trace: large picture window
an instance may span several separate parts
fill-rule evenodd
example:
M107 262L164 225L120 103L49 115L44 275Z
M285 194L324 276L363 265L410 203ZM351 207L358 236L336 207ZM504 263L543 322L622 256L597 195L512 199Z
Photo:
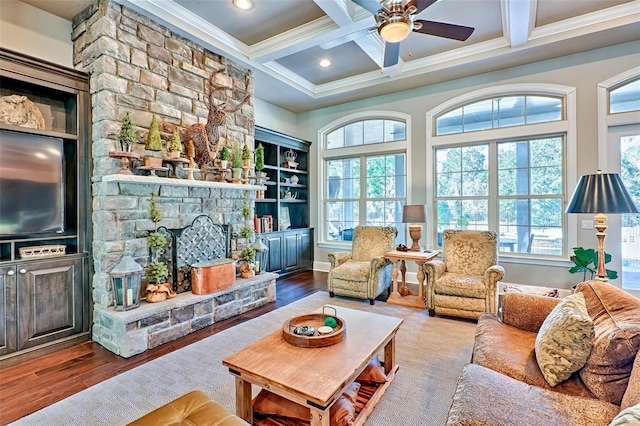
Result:
M353 228L360 225L393 226L398 229L398 241L404 241L405 230L402 221L402 208L406 204L407 190L407 163L406 118L398 119L393 117L381 118L367 118L355 120L351 117L329 126L328 130L320 132L323 142L322 156L324 165L322 173L325 186L323 191L322 228L322 240L326 242L352 241ZM362 149L362 145L368 145L365 153Z
M433 220L430 229L436 246L441 247L441 236L445 229L495 230L499 235L499 249L502 255L522 257L567 257L568 231L566 216L563 212L568 188L572 185L569 170L576 166L569 165L568 140L575 141L574 127L568 118L567 99L573 92L571 88L559 88L555 86L546 95L542 89L533 93L517 93L518 90L526 91L525 87L508 86L503 88L487 89L448 102L428 114L429 125L427 170L433 171L428 177L430 192L427 197L433 199Z

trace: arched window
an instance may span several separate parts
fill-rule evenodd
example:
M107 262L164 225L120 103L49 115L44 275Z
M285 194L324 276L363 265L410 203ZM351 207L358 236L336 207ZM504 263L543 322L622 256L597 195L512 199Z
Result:
M640 66L598 84L599 168L606 172L619 173L621 178L635 203L640 207ZM607 268L618 272L622 288L640 296L640 215L624 214L626 215L609 215L605 250L613 256Z
M391 112L367 112L354 114L331 123L319 131L318 136L321 143L320 155L322 162L320 181L324 183L322 194L322 210L319 216L321 242L332 242L351 241L353 228L359 225L397 226L399 233L399 241L404 241L404 225L402 221L402 209L406 202L407 192L407 129L408 115Z
M567 258L568 241L575 241L575 231L570 232L569 221L576 223L563 212L568 189L575 185L575 95L573 87L528 84L503 86L484 89L450 100L427 113L427 182L427 199L433 200L431 220L427 227L435 246L441 246L440 237L444 229L461 229L494 230L500 234L500 254L507 258Z

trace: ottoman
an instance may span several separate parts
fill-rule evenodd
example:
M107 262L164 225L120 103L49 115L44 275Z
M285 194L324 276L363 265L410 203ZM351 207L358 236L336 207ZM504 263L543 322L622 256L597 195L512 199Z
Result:
M210 399L207 395L200 391L196 390L188 393L134 421L129 425L140 426L164 426L175 425L218 426L245 426L249 424Z

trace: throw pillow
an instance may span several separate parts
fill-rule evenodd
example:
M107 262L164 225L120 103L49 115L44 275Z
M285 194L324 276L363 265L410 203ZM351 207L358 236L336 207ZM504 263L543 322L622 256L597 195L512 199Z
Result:
M551 386L555 386L567 379L575 372L584 366L591 352L594 329L593 322L589 316L586 308L584 296L580 293L576 293L561 300L544 321L538 333L535 343L535 353L537 362L545 379Z
M357 377L355 381L363 385L373 385L387 382L388 380L385 373L383 368L381 365L377 355L369 362L361 374Z
M336 401L330 408L330 425L335 426L351 426L356 417L355 414L355 408L353 403L343 396L340 396Z
M259 392L254 401L253 406L254 411L262 414L280 416L303 421L311 421L310 409L264 389Z
M576 292L584 295L589 315L593 320L595 333L593 348L585 366L579 372L581 379L588 389L599 399L616 405L620 405L628 385L635 357L640 348L640 300L625 291L606 282L593 280L581 283L576 287Z
M348 399L351 403L356 404L358 396L358 391L360 390L361 384L357 382L352 382L345 390L342 395L343 396Z
M609 426L613 426L640 425L640 404L639 404L623 410L613 419Z

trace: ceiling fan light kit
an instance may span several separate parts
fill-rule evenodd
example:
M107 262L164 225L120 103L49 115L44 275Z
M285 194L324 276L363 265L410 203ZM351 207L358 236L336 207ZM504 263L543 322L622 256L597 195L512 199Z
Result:
M384 57L384 68L396 65L399 61L400 50L397 44L413 32L455 40L464 41L473 33L474 28L452 24L423 20L414 21L415 17L427 8L437 2L437 0L383 0L381 4L375 0L352 0L353 2L372 13L375 19L377 32L385 42Z
M238 8L243 10L247 10L252 9L254 5L253 0L232 0L233 5Z

